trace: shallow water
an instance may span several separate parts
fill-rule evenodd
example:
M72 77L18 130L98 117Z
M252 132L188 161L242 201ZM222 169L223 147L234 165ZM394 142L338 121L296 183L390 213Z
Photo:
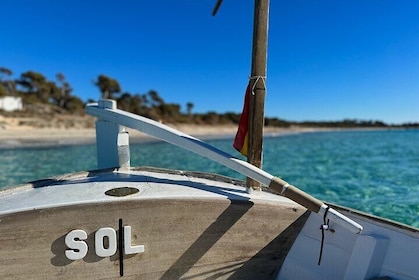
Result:
M360 210L414 226L419 228L419 130L388 130L384 131L358 131L324 132L293 134L264 138L264 169L270 173L280 177L322 200ZM93 144L72 146L6 149L0 150L0 188L51 176L78 171L96 169L96 148ZM131 145L131 166L144 165L178 169L206 171L244 179L242 175L194 154L160 142ZM241 157L232 147L232 139L208 141L209 143L238 157Z

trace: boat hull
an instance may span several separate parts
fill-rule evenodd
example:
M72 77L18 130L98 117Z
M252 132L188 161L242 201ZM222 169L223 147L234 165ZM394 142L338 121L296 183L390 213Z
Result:
M97 279L125 277L139 279L200 279L204 278L233 279L370 279L388 277L395 279L419 279L419 268L416 261L419 257L419 233L417 229L349 209L332 206L364 227L362 234L355 234L333 221L329 221L327 230L322 231L323 217L308 211L303 207L288 199L265 191L248 193L243 182L213 174L142 168L129 170L102 170L68 175L35 182L0 192L0 279L57 279L62 278Z
M84 202L68 205L33 207L34 209L5 214L0 217L0 261L1 265L0 278L36 278L40 279L73 278L115 278L121 275L134 277L140 279L217 278L258 279L271 279L275 278L288 252L303 226L308 215L305 209L291 201L282 198L278 200L272 199L267 200L249 197L242 186L203 179L195 180L185 175L172 175L171 180L162 181L156 175L142 173L144 180L134 182L130 179L122 182L115 180L108 180L106 184L109 189L125 186L140 188L139 194L107 199L96 198L99 202L91 203L89 198ZM82 240L88 247L87 253L82 259L72 260L66 256L66 251L71 250L66 242L67 235L74 230L81 230L87 234L87 239ZM67 189L85 187L86 197L91 193L90 187L98 187L100 181L105 184L100 177L76 184L79 179L65 180L65 186L55 183L23 191L34 192L49 188L52 193ZM96 247L109 247L110 237L104 238L98 243L95 237L102 228L113 229L116 233L117 251L109 257L97 256ZM131 226L130 246L144 245L144 252L135 254L120 254L122 247L119 238L121 226ZM193 196L182 195L182 191L188 193L188 189L201 194ZM161 197L155 196L156 192L164 193ZM61 196L56 194L57 200Z

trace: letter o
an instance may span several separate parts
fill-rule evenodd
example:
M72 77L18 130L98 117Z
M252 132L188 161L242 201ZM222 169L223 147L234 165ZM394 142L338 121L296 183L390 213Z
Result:
M105 228L100 228L95 234L95 251L97 256L102 257L106 257L111 256L115 254L117 249L117 239L116 232L113 228L107 227ZM104 238L106 237L108 238L109 244L108 248L105 248L104 243Z

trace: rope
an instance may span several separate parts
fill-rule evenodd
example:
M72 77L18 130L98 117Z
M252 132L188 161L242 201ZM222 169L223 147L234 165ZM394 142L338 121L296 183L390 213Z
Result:
M255 95L255 92L254 92L256 85L260 79L261 80L262 80L265 92L266 92L266 76L253 76L248 78L250 79L248 80L255 80L255 81L252 86L252 95Z
M280 195L283 196L284 196L284 194L288 188L289 186L290 188L290 184L288 183L286 183L286 184L282 186L282 189Z
M321 241L320 252L318 261L318 265L319 267L321 262L323 251L325 235L325 231L329 230L329 219L326 218L327 217L328 209L329 211L329 206L327 206L327 207L324 214L323 219L323 223L320 227L320 228L322 231L322 237ZM325 220L327 219L327 221Z

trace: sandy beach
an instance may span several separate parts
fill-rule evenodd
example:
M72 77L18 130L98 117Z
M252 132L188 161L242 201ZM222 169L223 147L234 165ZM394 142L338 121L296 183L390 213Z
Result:
M68 145L75 144L94 143L95 139L94 118L84 116L77 120L77 117L73 117L71 122L66 118L50 120L46 119L22 118L13 118L0 116L0 148L9 148L39 146ZM205 125L183 124L167 124L170 126L187 134L204 139L210 139L234 137L237 130L237 125ZM130 134L130 142L152 141L153 138L134 130L126 129ZM267 127L264 133L271 134L279 134L300 131L302 129L285 129L281 128Z
M95 142L95 128L44 128L22 127L15 127L7 129L0 129L0 148L7 148L44 146L65 145L91 143ZM189 125L183 124L181 125L169 125L172 127L186 133L201 139L217 139L234 137L237 127L233 125L219 125L213 126L205 125ZM153 138L137 131L131 129L127 129L130 135L130 139L131 143L149 141L153 141ZM296 130L273 128L266 128L265 133L272 135L296 132L301 130Z

